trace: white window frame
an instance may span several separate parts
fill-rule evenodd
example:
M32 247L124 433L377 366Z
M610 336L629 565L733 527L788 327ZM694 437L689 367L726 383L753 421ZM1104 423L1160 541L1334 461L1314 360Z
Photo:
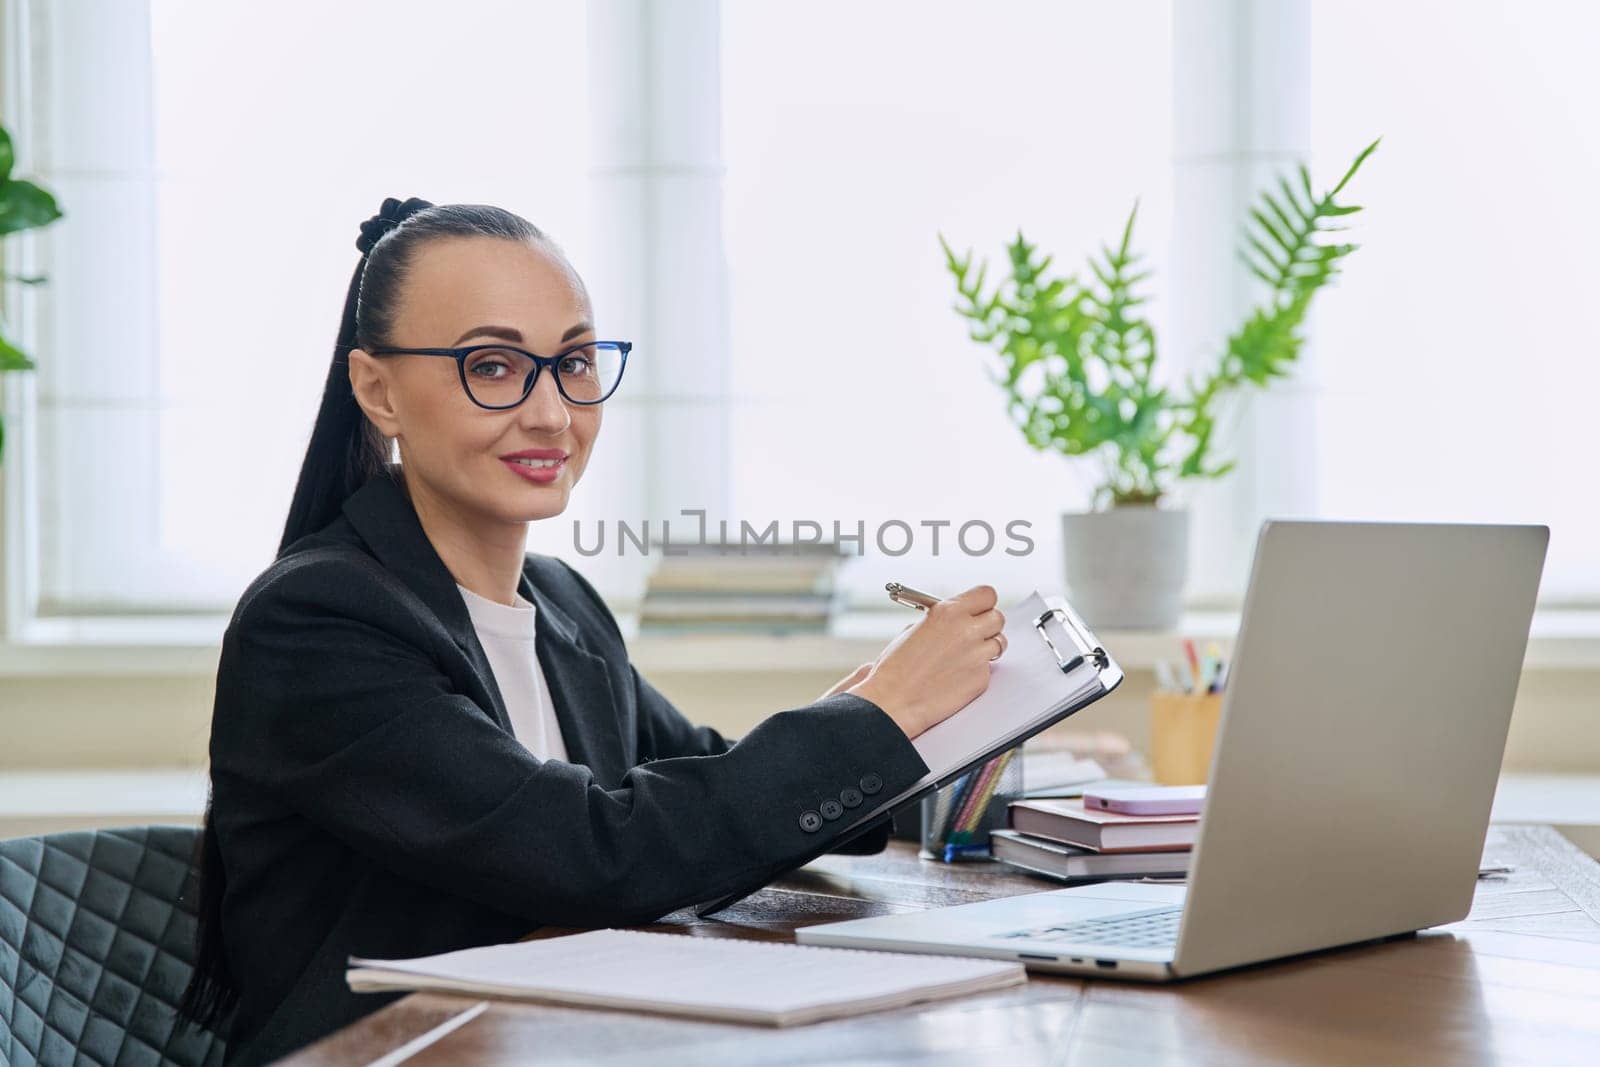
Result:
M41 609L41 485L37 424L41 407L36 373L6 375L4 404L7 438L4 460L3 582L4 638L7 645L27 649L66 645L205 645L219 639L225 617L214 613L169 613L45 614ZM5 79L0 104L18 150L17 172L36 174L48 186L53 175L49 166L29 165L42 136L64 141L62 133L41 126L41 113L56 114L70 102L40 96L56 81L49 67L59 49L50 38L51 8L34 0L4 0L2 22ZM48 361L49 338L41 305L55 296L9 281L4 294L9 328L25 350L38 354L41 365ZM55 232L48 229L14 236L5 243L6 270L32 273L43 258L40 254ZM93 11L73 13L93 24ZM122 8L123 17L137 14L129 7Z
M1262 287L1240 264L1233 235L1240 233L1260 187L1310 156L1310 87L1301 75L1310 60L1310 0L1276 0L1268 5L1241 0L1208 0L1202 3L1173 3L1173 91L1174 227L1170 292L1172 344L1167 347L1195 371L1213 363L1226 337L1248 314ZM1238 612L1262 515L1307 514L1315 503L1296 474L1315 462L1316 347L1313 326L1292 375L1263 392L1244 390L1223 399L1223 451L1239 465L1222 480L1192 483L1186 494L1196 501L1191 517L1190 606Z

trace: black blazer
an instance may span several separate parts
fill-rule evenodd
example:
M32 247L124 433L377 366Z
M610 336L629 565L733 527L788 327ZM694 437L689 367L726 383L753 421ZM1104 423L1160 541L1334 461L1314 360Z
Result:
M541 761L518 742L455 581L427 539L407 496L389 474L379 474L350 496L336 521L294 543L244 591L223 637L210 742L213 818L227 879L222 921L224 952L242 994L226 1050L229 1065L274 1059L394 1000L401 994L351 994L343 978L348 955L395 959L517 939L541 924L599 926L647 923L682 907L767 882L808 854L846 819L817 820L826 799L854 806L903 791L929 771L906 735L877 705L849 693L775 713L735 742L690 722L631 665L615 620L590 583L557 558L529 553L518 589L538 607L537 650L571 762ZM880 851L893 828L888 820L839 851Z

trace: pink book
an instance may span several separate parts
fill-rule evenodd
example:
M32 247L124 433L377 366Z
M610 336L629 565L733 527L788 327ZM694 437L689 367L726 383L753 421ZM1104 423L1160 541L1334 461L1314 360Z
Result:
M1101 852L1178 851L1191 849L1196 836L1200 817L1196 814L1162 815L1132 815L1085 808L1081 799L1038 799L1014 801L1009 806L1009 824L1016 831Z

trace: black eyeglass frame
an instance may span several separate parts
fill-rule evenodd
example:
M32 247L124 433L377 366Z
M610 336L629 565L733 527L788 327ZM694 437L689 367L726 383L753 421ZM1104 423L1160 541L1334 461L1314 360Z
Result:
M503 343L481 344L455 348L424 347L420 348L378 347L366 350L375 355L394 354L412 354L450 357L457 361L459 378L464 391L472 403L487 410L508 410L521 405L531 393L542 371L548 366L554 375L558 391L567 402L585 406L602 403L614 394L622 379L633 343L629 341L587 341L569 347L552 356L541 356L514 345ZM472 353L484 350L512 351L528 357L536 365L525 381L521 397L515 402L504 405L491 405L483 403L473 394L465 374L465 360ZM594 400L579 400L570 396L562 385L557 366L560 360L576 351L597 346L610 346L619 351L622 359L617 379L601 398Z

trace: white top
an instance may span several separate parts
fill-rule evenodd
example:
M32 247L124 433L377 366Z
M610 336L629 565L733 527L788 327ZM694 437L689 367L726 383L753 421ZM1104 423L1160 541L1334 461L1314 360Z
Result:
M518 593L515 606L509 606L483 597L456 583L471 616L478 639L488 657L496 683L504 700L516 738L538 758L567 761L568 756L546 680L536 654L536 606Z

